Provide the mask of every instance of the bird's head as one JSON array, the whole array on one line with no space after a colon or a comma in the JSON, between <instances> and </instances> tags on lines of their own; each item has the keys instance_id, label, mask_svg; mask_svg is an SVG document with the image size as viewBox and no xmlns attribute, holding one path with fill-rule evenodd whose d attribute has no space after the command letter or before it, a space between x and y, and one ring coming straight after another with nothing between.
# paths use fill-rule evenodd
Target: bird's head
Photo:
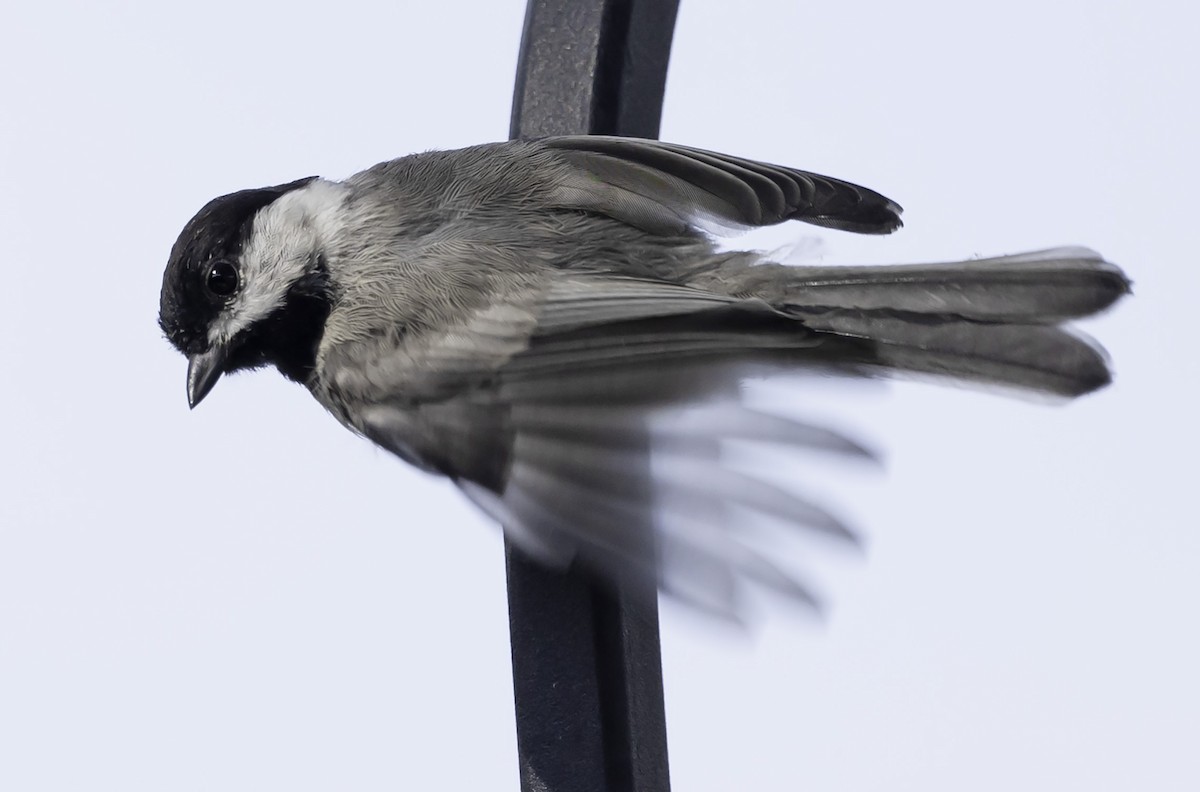
<instances>
[{"instance_id":1,"label":"bird's head","mask_svg":"<svg viewBox=\"0 0 1200 792\"><path fill-rule=\"evenodd\" d=\"M288 377L302 382L310 375L329 306L328 283L322 247L319 208L328 205L328 195L313 195L336 189L336 185L312 177L277 186L237 192L211 200L186 224L171 251L162 284L159 323L169 342L189 358L187 389L189 405L193 407L206 396L223 373L274 364Z\"/></svg>"}]
</instances>

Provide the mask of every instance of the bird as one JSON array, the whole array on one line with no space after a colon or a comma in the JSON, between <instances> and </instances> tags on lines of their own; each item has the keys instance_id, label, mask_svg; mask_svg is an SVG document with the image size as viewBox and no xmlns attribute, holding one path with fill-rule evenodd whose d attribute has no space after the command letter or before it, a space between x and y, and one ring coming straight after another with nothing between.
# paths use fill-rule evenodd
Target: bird
<instances>
[{"instance_id":1,"label":"bird","mask_svg":"<svg viewBox=\"0 0 1200 792\"><path fill-rule=\"evenodd\" d=\"M658 141L596 135L517 140L402 156L338 181L315 177L218 196L187 222L171 250L162 281L159 324L169 343L188 357L187 400L195 408L224 374L270 366L302 386L344 426L425 472L445 477L501 526L518 550L555 569L579 568L612 585L657 589L714 613L735 616L755 585L819 608L822 599L803 578L746 538L739 513L764 513L787 531L814 532L855 544L859 535L828 508L728 464L722 450L732 440L771 444L818 454L870 459L872 450L837 431L753 408L742 398L746 380L794 370L852 379L907 375L1071 399L1107 386L1112 377L1104 349L1067 325L1109 308L1131 290L1123 270L1088 248L1070 247L946 263L867 266L797 266L772 261L766 253L719 249L718 236L792 220L851 233L888 234L901 227L901 206L871 189L820 174Z\"/></svg>"}]
</instances>

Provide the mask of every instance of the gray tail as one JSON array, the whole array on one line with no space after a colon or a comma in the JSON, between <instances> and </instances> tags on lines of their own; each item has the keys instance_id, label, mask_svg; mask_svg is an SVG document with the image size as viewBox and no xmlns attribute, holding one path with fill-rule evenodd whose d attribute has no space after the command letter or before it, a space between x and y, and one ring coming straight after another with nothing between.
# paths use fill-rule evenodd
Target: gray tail
<instances>
[{"instance_id":1,"label":"gray tail","mask_svg":"<svg viewBox=\"0 0 1200 792\"><path fill-rule=\"evenodd\" d=\"M1130 290L1130 282L1120 269L1086 248L1061 248L1018 255L943 264L878 267L828 267L790 268L778 303L812 329L856 341L861 362L894 370L922 373L1065 396L1078 396L1100 388L1112 381L1107 358L1100 346L1062 325L1069 320L1090 316L1109 307Z\"/></svg>"}]
</instances>

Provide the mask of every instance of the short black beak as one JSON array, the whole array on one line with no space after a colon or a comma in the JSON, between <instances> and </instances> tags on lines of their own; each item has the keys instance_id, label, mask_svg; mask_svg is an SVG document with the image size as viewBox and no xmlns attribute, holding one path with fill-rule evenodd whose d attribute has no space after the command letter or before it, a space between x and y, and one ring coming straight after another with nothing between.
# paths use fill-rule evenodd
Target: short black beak
<instances>
[{"instance_id":1,"label":"short black beak","mask_svg":"<svg viewBox=\"0 0 1200 792\"><path fill-rule=\"evenodd\" d=\"M223 346L213 346L209 351L190 356L189 361L187 380L187 392L189 408L193 408L200 403L212 389L223 373L228 356L228 350Z\"/></svg>"}]
</instances>

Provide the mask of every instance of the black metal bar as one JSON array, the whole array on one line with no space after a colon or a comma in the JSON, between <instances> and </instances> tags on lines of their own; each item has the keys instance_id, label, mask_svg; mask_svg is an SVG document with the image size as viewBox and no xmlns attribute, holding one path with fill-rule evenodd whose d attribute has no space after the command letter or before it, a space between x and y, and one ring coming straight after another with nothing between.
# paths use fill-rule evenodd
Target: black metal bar
<instances>
[{"instance_id":1,"label":"black metal bar","mask_svg":"<svg viewBox=\"0 0 1200 792\"><path fill-rule=\"evenodd\" d=\"M669 782L657 606L653 595L600 588L584 574L551 571L524 557L518 549L505 544L521 786L527 792L668 792ZM678 0L528 0L513 106L511 136L522 137L587 133L657 137Z\"/></svg>"}]
</instances>

